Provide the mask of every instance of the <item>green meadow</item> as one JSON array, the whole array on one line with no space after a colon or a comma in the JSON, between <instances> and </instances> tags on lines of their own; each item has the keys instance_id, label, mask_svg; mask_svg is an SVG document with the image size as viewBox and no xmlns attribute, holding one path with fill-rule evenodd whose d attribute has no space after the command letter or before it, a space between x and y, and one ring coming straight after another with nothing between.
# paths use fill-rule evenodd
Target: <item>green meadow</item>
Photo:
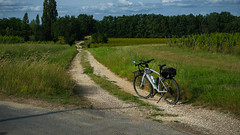
<instances>
[{"instance_id":1,"label":"green meadow","mask_svg":"<svg viewBox=\"0 0 240 135\"><path fill-rule=\"evenodd\" d=\"M68 65L77 52L74 47L70 47L66 45L47 45L25 44L1 44L0 47L0 93L7 95L11 95L18 96L48 99L61 98L69 98L74 94L73 89L75 85L71 77L67 72Z\"/></svg>"},{"instance_id":2,"label":"green meadow","mask_svg":"<svg viewBox=\"0 0 240 135\"><path fill-rule=\"evenodd\" d=\"M240 61L238 55L234 55L218 53L214 53L198 50L194 50L186 48L170 47L163 44L155 44L150 44L134 46L126 46L123 44L117 47L108 47L92 48L88 50L93 54L95 58L121 77L126 78L130 81L134 80L133 79L133 72L137 70L137 69L132 62L134 59L137 63L141 59L146 60L154 58L155 59L151 64L150 62L150 67L158 71L158 64L167 64L168 67L173 67L177 69L177 74L175 78L179 84L181 91L181 103L192 103L195 105L201 105L202 107L206 107L218 109L225 111L229 111L239 116L240 108L240 69Z\"/></svg>"}]
</instances>

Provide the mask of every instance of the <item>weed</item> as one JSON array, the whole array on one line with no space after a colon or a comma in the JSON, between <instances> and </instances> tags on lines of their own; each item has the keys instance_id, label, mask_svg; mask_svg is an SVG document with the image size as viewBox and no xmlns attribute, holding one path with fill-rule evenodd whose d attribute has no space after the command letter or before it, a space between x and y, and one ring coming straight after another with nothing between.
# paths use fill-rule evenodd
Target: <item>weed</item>
<instances>
[{"instance_id":1,"label":"weed","mask_svg":"<svg viewBox=\"0 0 240 135\"><path fill-rule=\"evenodd\" d=\"M179 115L174 114L160 113L155 113L150 115L153 117L161 116L164 117L162 116L169 117L177 117Z\"/></svg>"},{"instance_id":2,"label":"weed","mask_svg":"<svg viewBox=\"0 0 240 135\"><path fill-rule=\"evenodd\" d=\"M164 114L162 113L155 113L150 115L153 117L160 116L164 116Z\"/></svg>"},{"instance_id":3,"label":"weed","mask_svg":"<svg viewBox=\"0 0 240 135\"><path fill-rule=\"evenodd\" d=\"M153 119L153 121L155 121L159 123L162 123L164 121L157 119Z\"/></svg>"}]
</instances>

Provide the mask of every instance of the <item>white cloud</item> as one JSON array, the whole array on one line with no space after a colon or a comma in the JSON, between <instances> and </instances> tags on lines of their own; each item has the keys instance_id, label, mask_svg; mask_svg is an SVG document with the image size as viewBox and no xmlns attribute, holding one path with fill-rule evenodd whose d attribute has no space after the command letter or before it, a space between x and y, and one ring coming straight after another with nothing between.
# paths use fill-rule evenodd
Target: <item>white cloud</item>
<instances>
[{"instance_id":1,"label":"white cloud","mask_svg":"<svg viewBox=\"0 0 240 135\"><path fill-rule=\"evenodd\" d=\"M132 5L134 3L126 0L118 0L118 2L124 5Z\"/></svg>"},{"instance_id":2,"label":"white cloud","mask_svg":"<svg viewBox=\"0 0 240 135\"><path fill-rule=\"evenodd\" d=\"M29 4L25 1L18 1L14 0L16 1L10 0L0 0L0 11L5 12L12 12L10 11L19 12L24 12L22 11L27 12L25 11L30 12L38 12L42 10L41 7L42 6L34 6L30 4Z\"/></svg>"},{"instance_id":3,"label":"white cloud","mask_svg":"<svg viewBox=\"0 0 240 135\"><path fill-rule=\"evenodd\" d=\"M183 0L162 0L162 3L168 3L181 2Z\"/></svg>"},{"instance_id":4,"label":"white cloud","mask_svg":"<svg viewBox=\"0 0 240 135\"><path fill-rule=\"evenodd\" d=\"M41 8L43 7L39 6L24 6L19 10L24 11L41 11Z\"/></svg>"},{"instance_id":5,"label":"white cloud","mask_svg":"<svg viewBox=\"0 0 240 135\"><path fill-rule=\"evenodd\" d=\"M191 6L193 2L189 0L184 0L186 1L182 0L162 0L163 7L164 6L177 6L182 7Z\"/></svg>"},{"instance_id":6,"label":"white cloud","mask_svg":"<svg viewBox=\"0 0 240 135\"><path fill-rule=\"evenodd\" d=\"M114 5L114 3L108 3L106 4L110 7L113 7Z\"/></svg>"},{"instance_id":7,"label":"white cloud","mask_svg":"<svg viewBox=\"0 0 240 135\"><path fill-rule=\"evenodd\" d=\"M207 0L207 2L212 3L240 3L240 0Z\"/></svg>"},{"instance_id":8,"label":"white cloud","mask_svg":"<svg viewBox=\"0 0 240 135\"><path fill-rule=\"evenodd\" d=\"M17 3L11 0L0 0L0 5L6 6L15 4Z\"/></svg>"},{"instance_id":9,"label":"white cloud","mask_svg":"<svg viewBox=\"0 0 240 135\"><path fill-rule=\"evenodd\" d=\"M138 2L139 5L144 6L144 3L142 2Z\"/></svg>"}]
</instances>

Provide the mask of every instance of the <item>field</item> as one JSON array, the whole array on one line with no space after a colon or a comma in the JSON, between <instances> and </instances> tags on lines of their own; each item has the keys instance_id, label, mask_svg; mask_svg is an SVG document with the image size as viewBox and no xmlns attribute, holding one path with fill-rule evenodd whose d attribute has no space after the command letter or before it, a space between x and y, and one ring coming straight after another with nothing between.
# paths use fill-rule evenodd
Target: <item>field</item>
<instances>
[{"instance_id":1,"label":"field","mask_svg":"<svg viewBox=\"0 0 240 135\"><path fill-rule=\"evenodd\" d=\"M183 103L194 103L194 105L200 105L206 107L218 109L231 112L239 115L240 109L240 77L239 79L240 71L240 63L238 55L234 55L217 53L213 53L205 51L188 49L189 48L178 48L176 47L172 48L162 44L151 44L135 46L126 46L122 43L121 47L109 47L93 48L88 50L92 52L96 59L102 63L106 66L111 70L120 76L126 78L131 82L133 78L133 72L137 70L137 69L132 62L133 60L137 61L141 59L146 60L153 58L155 59L150 65L153 69L158 70L158 64L167 64L168 67L173 67L177 69L177 76L175 77L180 86L182 95L181 99Z\"/></svg>"},{"instance_id":2,"label":"field","mask_svg":"<svg viewBox=\"0 0 240 135\"><path fill-rule=\"evenodd\" d=\"M70 47L66 45L47 45L25 44L1 44L0 47L0 93L9 95L38 98L51 99L59 97L67 99L73 95L73 89L75 85L67 71L68 66L73 57L77 52L74 47Z\"/></svg>"},{"instance_id":3,"label":"field","mask_svg":"<svg viewBox=\"0 0 240 135\"><path fill-rule=\"evenodd\" d=\"M202 50L213 52L222 53L227 53L236 55L240 55L240 33L231 33L233 34L225 33L214 33L208 34L204 33L206 34L196 35L190 35L179 38L174 37L166 39L168 45L172 47L175 46L179 47L188 48L199 50L199 49Z\"/></svg>"},{"instance_id":4,"label":"field","mask_svg":"<svg viewBox=\"0 0 240 135\"><path fill-rule=\"evenodd\" d=\"M137 45L152 44L166 44L166 42L167 42L165 38L109 38L107 44L91 44L90 47L92 48L104 46L108 47L119 46L133 46Z\"/></svg>"}]
</instances>

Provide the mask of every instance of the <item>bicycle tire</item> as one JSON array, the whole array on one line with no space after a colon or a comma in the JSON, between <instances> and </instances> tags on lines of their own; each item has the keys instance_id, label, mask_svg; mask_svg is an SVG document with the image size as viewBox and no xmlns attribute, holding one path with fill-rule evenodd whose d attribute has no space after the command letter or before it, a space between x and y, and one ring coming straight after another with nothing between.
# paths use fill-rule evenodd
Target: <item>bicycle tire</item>
<instances>
[{"instance_id":1,"label":"bicycle tire","mask_svg":"<svg viewBox=\"0 0 240 135\"><path fill-rule=\"evenodd\" d=\"M143 86L140 86L141 84L142 79L143 75L141 74L139 74L134 77L133 86L135 91L138 96L146 99L150 97L152 95L153 89L152 85L151 84L147 78L146 77L144 78L145 82Z\"/></svg>"},{"instance_id":2,"label":"bicycle tire","mask_svg":"<svg viewBox=\"0 0 240 135\"><path fill-rule=\"evenodd\" d=\"M167 90L166 89L165 87L162 87L162 90L165 90L168 92L164 93L163 99L164 97L164 99L167 103L175 105L179 100L180 98L180 89L175 79L166 79L164 80L163 81L163 82L167 88Z\"/></svg>"}]
</instances>

